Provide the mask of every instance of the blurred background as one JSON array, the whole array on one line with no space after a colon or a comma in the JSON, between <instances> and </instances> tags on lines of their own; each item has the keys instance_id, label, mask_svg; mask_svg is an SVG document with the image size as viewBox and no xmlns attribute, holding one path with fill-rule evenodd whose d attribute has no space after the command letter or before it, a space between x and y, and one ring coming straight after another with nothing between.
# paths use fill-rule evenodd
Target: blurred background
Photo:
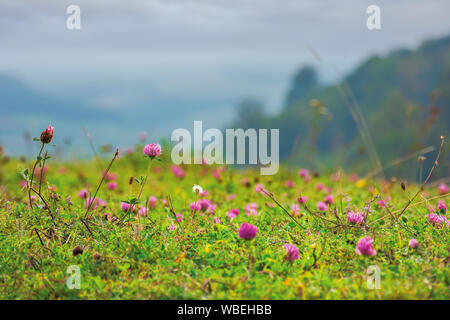
<instances>
[{"instance_id":1,"label":"blurred background","mask_svg":"<svg viewBox=\"0 0 450 320\"><path fill-rule=\"evenodd\" d=\"M450 98L450 2L446 0L347 1L249 0L96 0L60 1L44 0L1 0L0 8L0 141L5 153L13 156L30 155L35 147L30 141L51 123L55 128L55 139L60 154L83 157L92 154L86 133L90 135L96 149L109 144L124 150L133 147L143 131L149 140L168 139L173 130L180 127L192 130L193 120L202 120L205 128L280 128L280 155L285 162L318 170L341 167L361 173L376 173L383 168L386 174L418 178L418 156L424 154L428 167L433 163L440 141L439 136L448 134ZM81 7L81 30L68 30L66 8L73 3ZM368 30L366 9L371 3L381 7L381 30ZM440 177L446 177L450 172L447 144L438 171Z\"/></svg>"}]
</instances>

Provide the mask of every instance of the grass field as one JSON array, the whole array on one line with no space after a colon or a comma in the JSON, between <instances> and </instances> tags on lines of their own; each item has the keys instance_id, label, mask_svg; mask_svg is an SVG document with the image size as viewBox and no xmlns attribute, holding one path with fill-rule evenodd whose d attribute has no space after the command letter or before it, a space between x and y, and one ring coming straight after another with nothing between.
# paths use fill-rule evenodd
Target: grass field
<instances>
[{"instance_id":1,"label":"grass field","mask_svg":"<svg viewBox=\"0 0 450 320\"><path fill-rule=\"evenodd\" d=\"M449 227L445 205L448 193L445 185L427 187L414 197L420 186L395 180L366 179L340 171L315 173L283 166L275 176L260 176L258 170L238 170L223 166L191 165L175 167L163 147L161 156L151 160L142 153L143 145L137 145L133 154L120 154L105 173L111 158L67 161L44 157L45 150L52 152L52 147L46 144L32 179L31 175L34 159L8 159L2 155L0 171L0 299L450 299L450 256ZM76 283L70 270L79 268L80 289L72 288ZM239 230L244 222L257 227L256 237L251 231ZM373 238L373 244L363 242L366 237ZM104 180L95 195L103 176Z\"/></svg>"}]
</instances>

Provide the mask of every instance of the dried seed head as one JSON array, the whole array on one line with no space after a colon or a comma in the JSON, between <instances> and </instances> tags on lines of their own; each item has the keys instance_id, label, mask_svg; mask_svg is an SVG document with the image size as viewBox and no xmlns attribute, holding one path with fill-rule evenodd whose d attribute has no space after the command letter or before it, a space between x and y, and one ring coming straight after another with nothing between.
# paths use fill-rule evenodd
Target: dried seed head
<instances>
[{"instance_id":1,"label":"dried seed head","mask_svg":"<svg viewBox=\"0 0 450 320\"><path fill-rule=\"evenodd\" d=\"M129 179L129 184L130 186L133 182L134 178L132 175Z\"/></svg>"},{"instance_id":2,"label":"dried seed head","mask_svg":"<svg viewBox=\"0 0 450 320\"><path fill-rule=\"evenodd\" d=\"M83 253L83 248L81 246L77 245L73 250L73 252L72 252L74 256L76 256Z\"/></svg>"},{"instance_id":3,"label":"dried seed head","mask_svg":"<svg viewBox=\"0 0 450 320\"><path fill-rule=\"evenodd\" d=\"M423 156L419 156L418 159L419 163L422 164L426 159L427 158Z\"/></svg>"},{"instance_id":4,"label":"dried seed head","mask_svg":"<svg viewBox=\"0 0 450 320\"><path fill-rule=\"evenodd\" d=\"M406 189L406 181L402 181L401 183L401 187L404 192Z\"/></svg>"},{"instance_id":5,"label":"dried seed head","mask_svg":"<svg viewBox=\"0 0 450 320\"><path fill-rule=\"evenodd\" d=\"M93 253L93 259L95 260L99 260L101 258L101 254L97 252Z\"/></svg>"}]
</instances>

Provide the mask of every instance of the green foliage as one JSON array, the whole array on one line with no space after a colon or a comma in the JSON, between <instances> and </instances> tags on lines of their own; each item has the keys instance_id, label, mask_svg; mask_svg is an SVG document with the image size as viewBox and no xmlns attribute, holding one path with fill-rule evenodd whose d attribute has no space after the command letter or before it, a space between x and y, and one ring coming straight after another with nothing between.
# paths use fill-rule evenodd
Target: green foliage
<instances>
[{"instance_id":1,"label":"green foliage","mask_svg":"<svg viewBox=\"0 0 450 320\"><path fill-rule=\"evenodd\" d=\"M327 192L315 189L319 182L332 189L336 205L336 213L344 223L347 209L362 209L381 190L384 198L390 196L389 208L397 215L418 187L409 184L406 193L396 184L378 181L361 180L355 183L346 176L335 182L324 174L307 183L294 172L282 166L277 176L258 176L258 170L239 171L228 169L222 172L220 181L212 176L213 166L185 166L186 176L181 180L172 175L167 161L153 164L140 200L143 206L151 194L159 198L156 207L150 209L146 218L134 213L125 221L118 220L123 214L120 208L121 199L136 205L141 185L136 183L129 184L129 178L145 173L147 162L138 153L121 157L110 170L118 175L116 190L109 190L103 184L97 196L107 201L107 205L92 208L89 224L93 237L81 220L86 210L85 200L78 197L78 191L85 187L92 193L101 178L97 161L63 163L47 162L48 174L44 177L43 194L55 216L54 220L47 214L39 198L31 211L27 205L26 191L20 185L19 168L33 165L12 160L2 165L0 209L0 299L7 299L449 299L450 278L448 228L435 228L427 222L428 205L435 207L437 202L437 189L427 189L429 202L415 201L400 221L403 226L414 231L421 246L416 251L407 247L412 234L394 221L385 210L374 203L368 217L369 227L365 230L358 228L338 228L312 216L302 208L296 218L301 228L267 197L254 191L256 183L262 183L286 209L295 202L299 192L308 197L308 206L314 211L316 201L322 201ZM188 205L197 199L191 189L197 183L210 192L206 198L217 204L216 213L192 212ZM371 258L355 254L357 241L364 236L372 236L377 254ZM379 266L381 273L381 290L368 289L366 282L366 269L372 265ZM248 241L238 238L238 228L244 221L259 227L256 239ZM80 266L81 289L67 288L67 268L72 265ZM301 258L293 262L285 261L284 243L294 243L299 249ZM243 209L250 202L258 203L258 216L248 216ZM176 222L169 205L162 202L169 194L172 200L174 212L184 215L183 221ZM231 222L225 212L238 207L242 212ZM83 254L73 255L75 246L83 247ZM329 220L336 219L331 211L322 215ZM285 186L288 179L294 180L295 188ZM249 188L241 183L244 177L250 180ZM213 217L220 218L220 224L214 225ZM237 196L233 199L226 198L232 193ZM176 223L177 229L168 229ZM50 189L55 184L56 192Z\"/></svg>"},{"instance_id":2,"label":"green foliage","mask_svg":"<svg viewBox=\"0 0 450 320\"><path fill-rule=\"evenodd\" d=\"M416 154L410 159L416 159L421 149L431 146L438 147L441 135L448 136L448 125L450 121L450 37L425 42L416 50L397 50L383 57L376 56L370 57L339 82L339 86L334 84L321 86L315 84L315 72L312 68L301 69L292 81L291 87L286 96L287 104L280 114L274 116L256 117L251 118L238 116L239 120L231 127L280 128L280 156L290 163L307 165L311 168L319 169L332 165L363 172L375 169L369 160L368 151L374 147L382 164L385 165L407 155ZM395 175L410 179L417 179L417 161L409 161L387 171L387 175ZM349 109L348 104L359 110L362 116L368 124L368 129L373 141L373 146L362 140L358 126ZM324 107L327 112L317 115L317 109L310 105L316 98ZM443 161L440 170L441 175L446 176L450 174L449 161ZM431 167L434 159L429 159L424 162L424 167ZM449 159L449 146L443 152L443 159ZM361 126L361 118L357 120Z\"/></svg>"}]
</instances>

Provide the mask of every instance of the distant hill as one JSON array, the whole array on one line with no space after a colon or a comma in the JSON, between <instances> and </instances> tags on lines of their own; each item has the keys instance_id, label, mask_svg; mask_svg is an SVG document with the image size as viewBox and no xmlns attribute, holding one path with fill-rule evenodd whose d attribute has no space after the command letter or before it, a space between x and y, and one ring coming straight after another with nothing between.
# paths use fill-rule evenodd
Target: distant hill
<instances>
[{"instance_id":1,"label":"distant hill","mask_svg":"<svg viewBox=\"0 0 450 320\"><path fill-rule=\"evenodd\" d=\"M84 104L81 100L77 101L66 99L59 99L39 93L29 87L15 78L4 74L0 74L0 107L4 116L9 115L48 115L58 114L60 117L70 119L88 117L95 117L110 118L111 114Z\"/></svg>"},{"instance_id":2,"label":"distant hill","mask_svg":"<svg viewBox=\"0 0 450 320\"><path fill-rule=\"evenodd\" d=\"M262 116L260 110L252 109L256 117L251 117L245 107L241 108L246 117L238 117L237 125L244 127L257 127L280 128L280 151L282 158L292 163L318 168L343 165L361 172L366 172L375 166L369 161L371 148L361 137L358 127L347 106L349 103L356 114L358 109L365 120L382 165L431 145L437 147L440 135L447 135L450 119L450 36L441 39L426 41L415 50L396 50L385 56L373 56L368 58L340 81L339 85L319 85L315 82L316 76L310 66L300 69L293 79L285 100L286 104L282 112L274 116ZM417 161L412 160L389 170L389 174L412 175L417 178ZM445 174L450 173L448 162L441 161L440 170ZM448 146L442 156L448 160ZM242 119L252 119L251 126Z\"/></svg>"}]
</instances>

